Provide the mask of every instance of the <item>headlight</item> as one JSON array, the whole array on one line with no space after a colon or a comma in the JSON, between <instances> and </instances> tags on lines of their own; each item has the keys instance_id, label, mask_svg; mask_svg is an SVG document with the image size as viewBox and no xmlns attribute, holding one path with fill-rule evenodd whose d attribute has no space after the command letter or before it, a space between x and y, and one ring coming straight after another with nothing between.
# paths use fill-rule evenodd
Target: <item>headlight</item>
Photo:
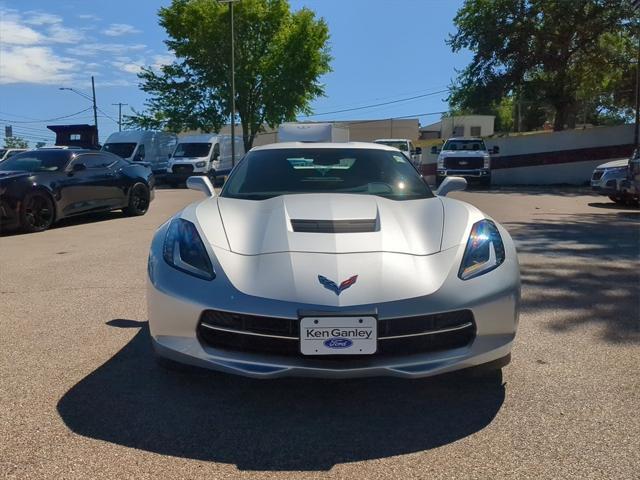
<instances>
[{"instance_id":1,"label":"headlight","mask_svg":"<svg viewBox=\"0 0 640 480\"><path fill-rule=\"evenodd\" d=\"M478 276L488 272L496 268L504 262L505 256L504 246L496 225L491 220L481 220L473 225L466 247L461 266L458 275L460 279L467 280Z\"/></svg>"},{"instance_id":2,"label":"headlight","mask_svg":"<svg viewBox=\"0 0 640 480\"><path fill-rule=\"evenodd\" d=\"M205 167L206 163L207 162L202 161L200 162L198 162L195 164L196 168L201 168Z\"/></svg>"},{"instance_id":3,"label":"headlight","mask_svg":"<svg viewBox=\"0 0 640 480\"><path fill-rule=\"evenodd\" d=\"M163 248L163 256L165 261L171 266L188 274L207 280L213 280L215 276L208 254L194 224L184 219L177 218L172 220L167 231Z\"/></svg>"},{"instance_id":4,"label":"headlight","mask_svg":"<svg viewBox=\"0 0 640 480\"><path fill-rule=\"evenodd\" d=\"M484 155L484 167L485 169L489 169L490 167L490 156L488 155Z\"/></svg>"},{"instance_id":5,"label":"headlight","mask_svg":"<svg viewBox=\"0 0 640 480\"><path fill-rule=\"evenodd\" d=\"M444 161L446 157L438 157L437 162L437 168L439 169L443 169L444 167Z\"/></svg>"}]
</instances>

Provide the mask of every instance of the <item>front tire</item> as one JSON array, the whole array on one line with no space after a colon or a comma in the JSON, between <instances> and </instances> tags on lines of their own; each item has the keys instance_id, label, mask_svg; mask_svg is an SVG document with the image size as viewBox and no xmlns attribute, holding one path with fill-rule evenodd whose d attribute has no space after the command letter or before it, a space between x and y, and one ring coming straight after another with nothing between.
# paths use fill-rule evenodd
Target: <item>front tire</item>
<instances>
[{"instance_id":1,"label":"front tire","mask_svg":"<svg viewBox=\"0 0 640 480\"><path fill-rule=\"evenodd\" d=\"M50 196L43 192L29 192L23 199L20 209L20 224L23 230L28 233L40 232L48 229L53 224L55 216L55 211L54 204Z\"/></svg>"},{"instance_id":2,"label":"front tire","mask_svg":"<svg viewBox=\"0 0 640 480\"><path fill-rule=\"evenodd\" d=\"M217 178L217 176L215 170L211 169L207 174L207 176L211 182L214 187L216 186Z\"/></svg>"},{"instance_id":3,"label":"front tire","mask_svg":"<svg viewBox=\"0 0 640 480\"><path fill-rule=\"evenodd\" d=\"M131 189L128 206L123 209L123 212L128 216L142 216L148 211L150 200L150 194L149 189L144 183L136 183Z\"/></svg>"},{"instance_id":4,"label":"front tire","mask_svg":"<svg viewBox=\"0 0 640 480\"><path fill-rule=\"evenodd\" d=\"M612 201L617 204L625 204L626 202L624 198L623 197L619 197L609 196L608 198Z\"/></svg>"}]
</instances>

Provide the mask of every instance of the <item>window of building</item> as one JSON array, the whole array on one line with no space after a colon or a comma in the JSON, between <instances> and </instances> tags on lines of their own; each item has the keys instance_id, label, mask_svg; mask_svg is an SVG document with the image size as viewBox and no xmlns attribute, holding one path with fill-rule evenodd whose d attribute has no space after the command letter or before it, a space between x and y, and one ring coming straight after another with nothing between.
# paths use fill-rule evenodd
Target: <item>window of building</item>
<instances>
[{"instance_id":1,"label":"window of building","mask_svg":"<svg viewBox=\"0 0 640 480\"><path fill-rule=\"evenodd\" d=\"M470 127L470 135L473 137L477 137L481 136L481 127L479 126L474 126Z\"/></svg>"}]
</instances>

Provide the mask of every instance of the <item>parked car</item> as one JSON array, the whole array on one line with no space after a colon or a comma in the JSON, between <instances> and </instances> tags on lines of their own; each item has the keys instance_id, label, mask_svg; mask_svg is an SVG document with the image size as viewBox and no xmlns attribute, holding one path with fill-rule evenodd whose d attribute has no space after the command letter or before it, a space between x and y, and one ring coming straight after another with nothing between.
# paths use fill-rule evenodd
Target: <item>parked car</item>
<instances>
[{"instance_id":1,"label":"parked car","mask_svg":"<svg viewBox=\"0 0 640 480\"><path fill-rule=\"evenodd\" d=\"M183 209L159 228L153 239L148 260L147 301L151 339L161 364L171 366L177 362L254 377L308 376L327 377L393 376L406 378L423 377L480 365L487 369L498 369L508 363L518 323L520 292L519 268L514 242L502 226L471 205L445 197L449 191L465 189L465 179L448 177L434 194L409 160L395 148L369 143L292 143L269 144L252 149L231 173L218 197L208 177L189 177L187 186L205 192L208 197Z\"/></svg>"},{"instance_id":2,"label":"parked car","mask_svg":"<svg viewBox=\"0 0 640 480\"><path fill-rule=\"evenodd\" d=\"M4 149L0 149L0 162L17 154L20 153L27 151L29 149L15 148L2 148Z\"/></svg>"},{"instance_id":3,"label":"parked car","mask_svg":"<svg viewBox=\"0 0 640 480\"><path fill-rule=\"evenodd\" d=\"M485 144L483 138L465 137L455 137L447 140L440 151L435 145L431 151L434 154L438 154L436 176L436 184L438 185L448 176L460 176L471 182L475 182L487 186L491 184L491 160L490 153ZM491 153L495 154L499 153L499 147L495 146Z\"/></svg>"},{"instance_id":4,"label":"parked car","mask_svg":"<svg viewBox=\"0 0 640 480\"><path fill-rule=\"evenodd\" d=\"M620 187L620 182L627 178L628 167L629 163L629 159L622 159L609 162L599 165L592 174L591 183L592 190L602 195L608 196L611 200L617 203L624 203L624 199Z\"/></svg>"},{"instance_id":5,"label":"parked car","mask_svg":"<svg viewBox=\"0 0 640 480\"><path fill-rule=\"evenodd\" d=\"M398 149L411 161L417 165L421 163L422 157L422 147L414 147L413 142L408 139L377 139L373 143L381 144L393 147Z\"/></svg>"},{"instance_id":6,"label":"parked car","mask_svg":"<svg viewBox=\"0 0 640 480\"><path fill-rule=\"evenodd\" d=\"M28 232L44 231L60 219L85 213L121 209L128 216L145 215L154 196L154 177L148 164L130 162L110 153L93 150L63 149L38 149L13 156L0 164L0 224L4 228L18 227Z\"/></svg>"},{"instance_id":7,"label":"parked car","mask_svg":"<svg viewBox=\"0 0 640 480\"><path fill-rule=\"evenodd\" d=\"M167 168L169 159L174 149L177 142L177 135L165 132L135 130L137 131L128 131L116 132L110 135L101 150L115 154L126 160L134 162L143 161L149 163L154 174L164 174Z\"/></svg>"},{"instance_id":8,"label":"parked car","mask_svg":"<svg viewBox=\"0 0 640 480\"><path fill-rule=\"evenodd\" d=\"M232 165L231 135L217 135L205 134L203 135L192 135L181 137L171 157L163 180L170 185L174 186L193 175L207 175L215 185L218 178L227 174L231 171ZM241 137L235 136L235 158L236 162L244 156L244 143Z\"/></svg>"},{"instance_id":9,"label":"parked car","mask_svg":"<svg viewBox=\"0 0 640 480\"><path fill-rule=\"evenodd\" d=\"M620 186L621 196L625 204L632 205L640 205L640 149L636 149L629 160L626 178L620 182Z\"/></svg>"}]
</instances>

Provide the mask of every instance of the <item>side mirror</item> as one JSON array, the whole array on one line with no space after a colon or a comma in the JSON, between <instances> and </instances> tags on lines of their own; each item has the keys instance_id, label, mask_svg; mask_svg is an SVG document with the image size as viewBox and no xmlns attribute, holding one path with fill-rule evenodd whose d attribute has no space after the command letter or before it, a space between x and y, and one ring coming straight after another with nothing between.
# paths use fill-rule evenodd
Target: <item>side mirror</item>
<instances>
[{"instance_id":1,"label":"side mirror","mask_svg":"<svg viewBox=\"0 0 640 480\"><path fill-rule=\"evenodd\" d=\"M465 190L467 186L467 182L464 178L460 177L446 177L439 187L436 191L436 195L441 196L445 196L449 193L455 191L461 191Z\"/></svg>"},{"instance_id":2,"label":"side mirror","mask_svg":"<svg viewBox=\"0 0 640 480\"><path fill-rule=\"evenodd\" d=\"M432 146L431 149L431 154L437 154L438 152L438 150L436 146Z\"/></svg>"},{"instance_id":3,"label":"side mirror","mask_svg":"<svg viewBox=\"0 0 640 480\"><path fill-rule=\"evenodd\" d=\"M420 147L416 147L415 150L415 154L417 155L421 155L422 153L422 148Z\"/></svg>"},{"instance_id":4,"label":"side mirror","mask_svg":"<svg viewBox=\"0 0 640 480\"><path fill-rule=\"evenodd\" d=\"M78 172L83 171L87 169L86 165L83 163L75 163L72 168L72 169L74 172Z\"/></svg>"},{"instance_id":5,"label":"side mirror","mask_svg":"<svg viewBox=\"0 0 640 480\"><path fill-rule=\"evenodd\" d=\"M211 182L208 177L202 176L191 176L187 178L186 185L188 189L200 191L211 197L215 196L215 191L213 186Z\"/></svg>"},{"instance_id":6,"label":"side mirror","mask_svg":"<svg viewBox=\"0 0 640 480\"><path fill-rule=\"evenodd\" d=\"M499 154L500 152L500 148L498 146L494 146L492 152L494 154Z\"/></svg>"}]
</instances>

